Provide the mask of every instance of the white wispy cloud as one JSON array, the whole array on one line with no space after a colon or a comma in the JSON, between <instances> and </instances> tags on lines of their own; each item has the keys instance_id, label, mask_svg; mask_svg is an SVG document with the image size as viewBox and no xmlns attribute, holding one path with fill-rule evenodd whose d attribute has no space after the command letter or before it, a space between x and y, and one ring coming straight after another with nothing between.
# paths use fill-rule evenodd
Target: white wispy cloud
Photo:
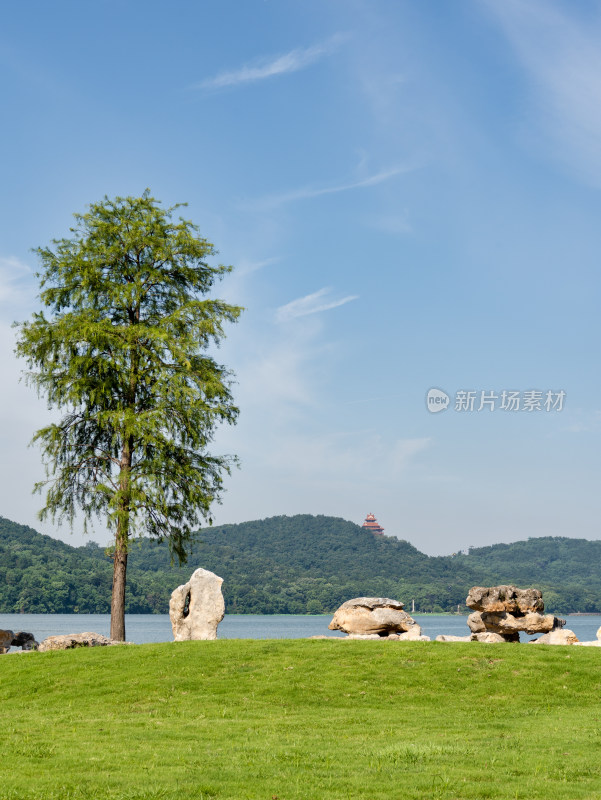
<instances>
[{"instance_id":1,"label":"white wispy cloud","mask_svg":"<svg viewBox=\"0 0 601 800\"><path fill-rule=\"evenodd\" d=\"M270 195L247 202L244 206L253 210L268 210L297 201L378 185L399 175L407 173L415 169L414 165L401 165L379 171L360 179L327 186L307 186L277 194Z\"/></svg>"},{"instance_id":2,"label":"white wispy cloud","mask_svg":"<svg viewBox=\"0 0 601 800\"><path fill-rule=\"evenodd\" d=\"M601 134L601 51L598 46L601 33L601 15L591 19L585 14L562 13L559 5L535 0L504 0L504 3L488 2L488 7L497 20L530 77L534 110L538 118L529 121L529 132L536 130L539 142L544 141L549 154L577 169L580 174L598 185L601 181L601 152L598 145Z\"/></svg>"},{"instance_id":3,"label":"white wispy cloud","mask_svg":"<svg viewBox=\"0 0 601 800\"><path fill-rule=\"evenodd\" d=\"M235 266L235 273L242 276L246 276L254 273L276 263L281 259L278 257L270 257L260 260L252 260L243 258L238 261Z\"/></svg>"},{"instance_id":4,"label":"white wispy cloud","mask_svg":"<svg viewBox=\"0 0 601 800\"><path fill-rule=\"evenodd\" d=\"M333 54L348 37L344 34L337 34L323 42L306 48L297 48L285 53L273 57L261 59L234 70L221 72L215 76L206 79L190 87L197 89L219 89L252 83L288 73L296 72L310 66L323 58Z\"/></svg>"},{"instance_id":5,"label":"white wispy cloud","mask_svg":"<svg viewBox=\"0 0 601 800\"><path fill-rule=\"evenodd\" d=\"M27 280L31 278L32 272L29 266L16 257L10 256L0 257L0 302L4 305L10 304L12 309L15 304L19 304L24 298L25 289L24 285Z\"/></svg>"},{"instance_id":6,"label":"white wispy cloud","mask_svg":"<svg viewBox=\"0 0 601 800\"><path fill-rule=\"evenodd\" d=\"M44 399L39 397L34 389L21 379L26 363L16 358L14 352L17 333L10 323L0 318L0 374L2 378L2 391L0 395L0 418L2 422L2 451L11 456L0 460L0 502L3 514L12 519L31 525L45 533L51 533L50 527L41 526L35 515L42 504L41 498L32 496L33 484L44 477L39 447L27 447L35 431L57 418L56 412L50 411ZM5 266L7 261L14 266L14 259L0 259ZM14 307L11 299L11 310Z\"/></svg>"},{"instance_id":7,"label":"white wispy cloud","mask_svg":"<svg viewBox=\"0 0 601 800\"><path fill-rule=\"evenodd\" d=\"M390 213L379 215L372 215L366 221L371 227L389 234L396 235L405 235L412 232L412 227L409 221L409 214L406 209L395 213Z\"/></svg>"},{"instance_id":8,"label":"white wispy cloud","mask_svg":"<svg viewBox=\"0 0 601 800\"><path fill-rule=\"evenodd\" d=\"M324 287L316 292L294 300L278 308L276 313L277 321L284 322L296 318L329 310L340 306L358 298L358 295L351 295L338 299L326 299L326 297L331 291L331 287Z\"/></svg>"},{"instance_id":9,"label":"white wispy cloud","mask_svg":"<svg viewBox=\"0 0 601 800\"><path fill-rule=\"evenodd\" d=\"M366 434L355 432L347 435L336 433L313 436L302 436L290 430L286 436L286 445L280 440L279 447L272 450L268 455L271 466L281 474L285 471L296 472L299 483L309 475L315 481L323 480L345 482L354 487L367 475L377 475L380 480L389 483L400 478L404 472L413 466L417 457L432 445L432 438L395 439L384 437L372 431Z\"/></svg>"},{"instance_id":10,"label":"white wispy cloud","mask_svg":"<svg viewBox=\"0 0 601 800\"><path fill-rule=\"evenodd\" d=\"M563 429L570 433L598 433L601 429L601 411L597 410L586 412L578 409L567 417L569 421L567 426Z\"/></svg>"}]
</instances>

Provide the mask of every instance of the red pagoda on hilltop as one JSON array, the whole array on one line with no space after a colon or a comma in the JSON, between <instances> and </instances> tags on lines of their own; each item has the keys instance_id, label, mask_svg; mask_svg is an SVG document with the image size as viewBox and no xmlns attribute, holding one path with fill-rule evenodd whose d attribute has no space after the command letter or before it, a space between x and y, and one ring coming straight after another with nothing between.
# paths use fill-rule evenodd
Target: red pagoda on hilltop
<instances>
[{"instance_id":1,"label":"red pagoda on hilltop","mask_svg":"<svg viewBox=\"0 0 601 800\"><path fill-rule=\"evenodd\" d=\"M380 535L384 533L384 529L380 526L375 517L372 513L369 513L366 518L362 526L364 529L368 530L374 534Z\"/></svg>"}]
</instances>

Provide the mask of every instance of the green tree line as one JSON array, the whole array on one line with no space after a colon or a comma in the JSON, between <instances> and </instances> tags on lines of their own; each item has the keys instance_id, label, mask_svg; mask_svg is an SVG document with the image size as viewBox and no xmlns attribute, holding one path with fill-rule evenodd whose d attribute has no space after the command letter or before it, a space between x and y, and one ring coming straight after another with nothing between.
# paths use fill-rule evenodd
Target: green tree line
<instances>
[{"instance_id":1,"label":"green tree line","mask_svg":"<svg viewBox=\"0 0 601 800\"><path fill-rule=\"evenodd\" d=\"M330 612L347 599L361 595L394 597L423 612L465 610L464 602L470 586L509 583L542 589L547 610L557 613L601 611L601 542L559 537L544 537L474 549L468 554L430 558L408 542L385 536L374 536L353 523L327 516L298 515L202 529L196 535L187 566L173 567L167 546L145 538L130 545L126 609L127 613L167 613L170 593L200 565L224 577L223 589L228 613L297 614ZM0 517L0 613L110 613L112 562L105 549L92 542L76 548Z\"/></svg>"}]
</instances>

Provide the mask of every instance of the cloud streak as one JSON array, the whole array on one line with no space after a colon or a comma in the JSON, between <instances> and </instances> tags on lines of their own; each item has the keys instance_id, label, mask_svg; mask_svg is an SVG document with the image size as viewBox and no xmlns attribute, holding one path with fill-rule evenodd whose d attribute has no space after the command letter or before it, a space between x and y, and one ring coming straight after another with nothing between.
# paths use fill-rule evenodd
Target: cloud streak
<instances>
[{"instance_id":1,"label":"cloud streak","mask_svg":"<svg viewBox=\"0 0 601 800\"><path fill-rule=\"evenodd\" d=\"M0 256L0 303L3 307L10 305L11 314L16 305L22 304L26 297L26 293L27 283L32 274L30 269L27 264L15 257L11 256L4 257Z\"/></svg>"},{"instance_id":2,"label":"cloud streak","mask_svg":"<svg viewBox=\"0 0 601 800\"><path fill-rule=\"evenodd\" d=\"M534 100L541 119L538 128L541 138L548 139L552 146L552 156L575 167L580 174L598 185L601 181L601 159L598 143L601 135L601 55L598 44L601 33L601 21L598 17L587 25L578 22L572 15L562 14L557 5L519 0L508 0L502 3L488 2L488 6L530 76Z\"/></svg>"},{"instance_id":3,"label":"cloud streak","mask_svg":"<svg viewBox=\"0 0 601 800\"><path fill-rule=\"evenodd\" d=\"M269 59L262 59L235 70L221 72L194 85L193 89L215 90L247 84L255 83L270 78L299 71L312 65L323 58L332 55L347 37L342 34L338 34L325 41L307 48L297 48Z\"/></svg>"},{"instance_id":4,"label":"cloud streak","mask_svg":"<svg viewBox=\"0 0 601 800\"><path fill-rule=\"evenodd\" d=\"M279 431L278 444L266 456L271 466L280 475L295 474L293 484L297 486L308 480L319 482L326 481L329 485L346 483L353 492L365 479L367 474L383 483L389 484L400 478L413 467L416 460L422 453L431 447L433 442L431 438L394 439L371 432L364 434L359 431L346 435L335 433L316 436L301 436L292 430L282 435Z\"/></svg>"},{"instance_id":5,"label":"cloud streak","mask_svg":"<svg viewBox=\"0 0 601 800\"><path fill-rule=\"evenodd\" d=\"M338 307L358 298L358 295L352 295L337 299L327 300L326 297L332 290L328 287L324 287L318 291L292 301L278 308L276 314L277 322L285 322L295 318L313 314L329 310Z\"/></svg>"},{"instance_id":6,"label":"cloud streak","mask_svg":"<svg viewBox=\"0 0 601 800\"><path fill-rule=\"evenodd\" d=\"M402 165L383 170L358 180L323 187L309 186L303 187L279 194L269 195L246 203L245 207L251 210L266 210L271 209L294 202L352 190L374 186L385 182L399 175L409 173L416 167L408 165Z\"/></svg>"}]
</instances>

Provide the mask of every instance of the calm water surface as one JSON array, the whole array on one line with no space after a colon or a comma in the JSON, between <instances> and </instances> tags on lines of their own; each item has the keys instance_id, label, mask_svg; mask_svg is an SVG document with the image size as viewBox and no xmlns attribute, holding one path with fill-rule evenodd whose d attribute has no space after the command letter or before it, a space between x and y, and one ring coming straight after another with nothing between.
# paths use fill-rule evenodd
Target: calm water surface
<instances>
[{"instance_id":1,"label":"calm water surface","mask_svg":"<svg viewBox=\"0 0 601 800\"><path fill-rule=\"evenodd\" d=\"M226 615L218 630L218 638L250 638L265 639L302 638L323 634L334 636L343 634L336 631L329 631L327 627L333 615L321 615ZM92 631L108 636L110 628L110 615L67 614L63 615L41 614L0 614L0 629L21 630L33 633L38 642L51 635ZM168 615L126 615L126 638L135 643L165 642L173 639L170 622ZM422 628L422 632L434 639L438 634L467 635L469 631L465 616L437 615L421 615L417 613L413 615ZM601 625L601 615L585 616L567 616L567 627L574 631L582 642L596 639L596 631ZM522 640L527 641L529 637L522 635Z\"/></svg>"}]
</instances>

